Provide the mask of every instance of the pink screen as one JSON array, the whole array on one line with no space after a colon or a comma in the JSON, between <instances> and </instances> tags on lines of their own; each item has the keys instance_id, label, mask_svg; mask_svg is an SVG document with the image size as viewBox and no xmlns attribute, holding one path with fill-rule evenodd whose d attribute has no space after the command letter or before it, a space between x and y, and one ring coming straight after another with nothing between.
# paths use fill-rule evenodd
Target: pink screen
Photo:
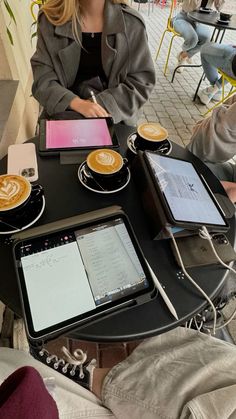
<instances>
[{"instance_id":1,"label":"pink screen","mask_svg":"<svg viewBox=\"0 0 236 419\"><path fill-rule=\"evenodd\" d=\"M87 119L83 120L52 120L46 122L46 149L67 148L75 148L97 146L107 146L112 145L112 141L110 135L107 125L106 120L100 119Z\"/></svg>"}]
</instances>

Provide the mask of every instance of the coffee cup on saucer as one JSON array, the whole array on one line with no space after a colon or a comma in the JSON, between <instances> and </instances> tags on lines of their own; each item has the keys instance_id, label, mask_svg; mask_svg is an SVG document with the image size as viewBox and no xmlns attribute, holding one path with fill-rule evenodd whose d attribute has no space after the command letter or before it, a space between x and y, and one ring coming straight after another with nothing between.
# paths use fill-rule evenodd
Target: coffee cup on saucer
<instances>
[{"instance_id":1,"label":"coffee cup on saucer","mask_svg":"<svg viewBox=\"0 0 236 419\"><path fill-rule=\"evenodd\" d=\"M168 131L158 123L154 122L149 122L151 123L143 123L137 126L137 132L136 147L141 150L157 150L158 152L158 148L162 146L167 139L168 135Z\"/></svg>"},{"instance_id":2,"label":"coffee cup on saucer","mask_svg":"<svg viewBox=\"0 0 236 419\"><path fill-rule=\"evenodd\" d=\"M227 22L231 19L232 15L233 14L223 13L225 12L220 12L220 20L223 21Z\"/></svg>"},{"instance_id":3,"label":"coffee cup on saucer","mask_svg":"<svg viewBox=\"0 0 236 419\"><path fill-rule=\"evenodd\" d=\"M111 149L97 149L89 153L87 157L86 163L89 171L88 175L92 175L95 181L99 182L99 184L113 186L115 188L121 183L124 178L128 161L124 158L117 152Z\"/></svg>"},{"instance_id":4,"label":"coffee cup on saucer","mask_svg":"<svg viewBox=\"0 0 236 419\"><path fill-rule=\"evenodd\" d=\"M28 208L28 204L33 203L36 198L43 196L43 188L39 185L33 185L24 177L20 175L10 174L5 174L0 176L0 220L10 216L19 217Z\"/></svg>"}]
</instances>

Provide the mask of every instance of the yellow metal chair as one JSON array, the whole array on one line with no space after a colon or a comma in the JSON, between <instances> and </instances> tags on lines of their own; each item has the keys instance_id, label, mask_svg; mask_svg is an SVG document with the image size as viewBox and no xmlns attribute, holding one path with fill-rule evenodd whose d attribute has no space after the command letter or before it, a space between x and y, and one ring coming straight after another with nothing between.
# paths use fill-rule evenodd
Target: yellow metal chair
<instances>
[{"instance_id":1,"label":"yellow metal chair","mask_svg":"<svg viewBox=\"0 0 236 419\"><path fill-rule=\"evenodd\" d=\"M35 23L37 20L37 18L34 12L34 7L36 6L40 7L44 2L43 0L32 0L31 5L30 3L30 8L31 14Z\"/></svg>"},{"instance_id":2,"label":"yellow metal chair","mask_svg":"<svg viewBox=\"0 0 236 419\"><path fill-rule=\"evenodd\" d=\"M165 63L164 70L164 75L166 75L170 53L172 48L172 44L174 39L176 36L180 36L180 34L174 30L172 23L173 13L177 5L177 1L175 0L171 0L171 4L169 16L167 22L167 26L162 35L158 49L155 57L155 61L156 61L159 55L166 32L172 34L169 44L168 51Z\"/></svg>"},{"instance_id":3,"label":"yellow metal chair","mask_svg":"<svg viewBox=\"0 0 236 419\"><path fill-rule=\"evenodd\" d=\"M209 113L214 109L220 105L232 95L235 93L236 93L236 79L234 79L222 71L223 70L218 69L218 73L221 75L222 79L222 99L219 101L206 112L203 116L205 116ZM231 84L231 88L228 94L225 97L225 82L227 82Z\"/></svg>"}]
</instances>

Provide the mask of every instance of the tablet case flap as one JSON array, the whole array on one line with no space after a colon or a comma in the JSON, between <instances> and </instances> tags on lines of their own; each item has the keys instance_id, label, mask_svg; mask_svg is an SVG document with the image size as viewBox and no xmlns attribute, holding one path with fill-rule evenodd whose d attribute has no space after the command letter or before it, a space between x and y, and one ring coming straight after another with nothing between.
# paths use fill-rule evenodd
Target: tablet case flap
<instances>
[{"instance_id":1,"label":"tablet case flap","mask_svg":"<svg viewBox=\"0 0 236 419\"><path fill-rule=\"evenodd\" d=\"M23 240L42 235L46 233L49 233L60 230L65 228L72 227L76 225L80 225L89 221L94 221L104 219L111 215L118 214L124 214L123 210L118 206L112 206L104 208L88 212L71 217L55 221L56 222L49 223L42 225L14 234L11 238L15 241Z\"/></svg>"}]
</instances>

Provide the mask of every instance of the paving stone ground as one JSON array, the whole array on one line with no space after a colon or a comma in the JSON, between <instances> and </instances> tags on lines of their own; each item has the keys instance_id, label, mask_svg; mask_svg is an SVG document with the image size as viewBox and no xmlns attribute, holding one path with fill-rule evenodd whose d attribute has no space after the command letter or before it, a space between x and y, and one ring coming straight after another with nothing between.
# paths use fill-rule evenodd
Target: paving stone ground
<instances>
[{"instance_id":1,"label":"paving stone ground","mask_svg":"<svg viewBox=\"0 0 236 419\"><path fill-rule=\"evenodd\" d=\"M188 68L181 74L176 74L174 82L170 83L173 71L176 65L176 57L181 48L183 41L179 36L175 38L169 62L169 69L166 78L163 73L163 69L168 47L168 42L171 35L167 33L158 59L155 63L156 73L156 85L149 100L145 105L138 121L159 121L168 131L171 139L180 145L185 146L190 140L193 127L197 121L203 118L203 114L209 109L198 101L193 102L193 96L199 80L202 74L202 68ZM167 20L169 13L169 5L162 7L159 5L154 5L153 9L148 17L148 6L145 4L140 4L140 11L146 22L150 48L154 58L162 34L166 26ZM236 45L236 31L227 30L223 42ZM226 0L226 5L224 9L236 13L236 0ZM193 59L193 64L200 64L200 56L198 53ZM132 1L132 7L138 8L137 4ZM202 87L208 86L207 82L203 82Z\"/></svg>"}]
</instances>

